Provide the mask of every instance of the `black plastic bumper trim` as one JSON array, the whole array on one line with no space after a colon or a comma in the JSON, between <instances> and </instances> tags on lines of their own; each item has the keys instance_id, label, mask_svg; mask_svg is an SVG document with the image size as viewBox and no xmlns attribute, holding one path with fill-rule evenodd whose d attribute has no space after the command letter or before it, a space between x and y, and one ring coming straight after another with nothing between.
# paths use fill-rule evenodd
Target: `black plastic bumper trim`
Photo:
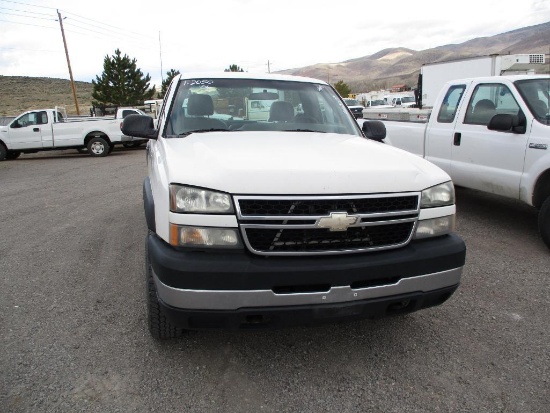
<instances>
[{"instance_id":1,"label":"black plastic bumper trim","mask_svg":"<svg viewBox=\"0 0 550 413\"><path fill-rule=\"evenodd\" d=\"M243 252L209 252L176 250L152 233L150 233L147 240L150 260L156 275L162 283L174 288L204 290L262 290L295 285L310 285L329 284L333 286L340 286L376 282L376 280L396 277L403 278L435 273L462 267L465 262L466 247L461 238L454 234L442 237L412 242L405 247L392 250L354 254L329 256L289 257L263 257Z\"/></svg>"}]
</instances>

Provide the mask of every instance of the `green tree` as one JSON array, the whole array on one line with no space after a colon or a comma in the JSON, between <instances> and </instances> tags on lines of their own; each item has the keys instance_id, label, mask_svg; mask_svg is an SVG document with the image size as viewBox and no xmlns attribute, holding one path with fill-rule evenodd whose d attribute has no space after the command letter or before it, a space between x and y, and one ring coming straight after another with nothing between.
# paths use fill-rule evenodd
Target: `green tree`
<instances>
[{"instance_id":1,"label":"green tree","mask_svg":"<svg viewBox=\"0 0 550 413\"><path fill-rule=\"evenodd\" d=\"M130 59L125 53L123 57L120 50L116 48L115 53L112 57L107 55L104 59L103 72L101 76L96 76L96 80L92 80L93 87L92 96L94 100L92 104L99 107L111 105L116 106L129 106L142 105L144 100L151 99L155 94L155 88L150 88L150 74L144 75L136 64L136 59Z\"/></svg>"},{"instance_id":2,"label":"green tree","mask_svg":"<svg viewBox=\"0 0 550 413\"><path fill-rule=\"evenodd\" d=\"M340 80L334 84L334 87L341 97L346 98L347 98L351 91L351 89L344 81Z\"/></svg>"},{"instance_id":3,"label":"green tree","mask_svg":"<svg viewBox=\"0 0 550 413\"><path fill-rule=\"evenodd\" d=\"M174 77L180 74L180 70L170 69L170 71L166 72L166 77L162 82L161 87L161 91L158 95L158 98L163 98L167 91L169 85Z\"/></svg>"},{"instance_id":4,"label":"green tree","mask_svg":"<svg viewBox=\"0 0 550 413\"><path fill-rule=\"evenodd\" d=\"M237 65L235 64L231 64L228 68L223 71L226 72L244 72L244 70Z\"/></svg>"}]
</instances>

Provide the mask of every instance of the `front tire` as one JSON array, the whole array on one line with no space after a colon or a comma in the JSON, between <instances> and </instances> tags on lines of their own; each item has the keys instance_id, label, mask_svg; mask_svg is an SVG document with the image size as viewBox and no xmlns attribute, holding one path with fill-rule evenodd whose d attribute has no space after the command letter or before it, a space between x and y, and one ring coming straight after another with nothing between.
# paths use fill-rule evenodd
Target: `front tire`
<instances>
[{"instance_id":1,"label":"front tire","mask_svg":"<svg viewBox=\"0 0 550 413\"><path fill-rule=\"evenodd\" d=\"M184 333L184 329L181 328L174 325L167 319L159 302L156 287L154 280L147 247L146 248L146 288L147 316L149 329L152 336L157 339L169 339L181 337Z\"/></svg>"},{"instance_id":2,"label":"front tire","mask_svg":"<svg viewBox=\"0 0 550 413\"><path fill-rule=\"evenodd\" d=\"M8 160L14 160L18 158L21 154L21 152L19 151L7 151L6 158Z\"/></svg>"},{"instance_id":3,"label":"front tire","mask_svg":"<svg viewBox=\"0 0 550 413\"><path fill-rule=\"evenodd\" d=\"M87 144L88 153L92 156L99 157L103 157L109 154L110 145L107 140L102 137L93 137Z\"/></svg>"},{"instance_id":4,"label":"front tire","mask_svg":"<svg viewBox=\"0 0 550 413\"><path fill-rule=\"evenodd\" d=\"M538 219L538 225L540 234L544 242L549 249L550 247L550 195L544 202L539 212Z\"/></svg>"}]
</instances>

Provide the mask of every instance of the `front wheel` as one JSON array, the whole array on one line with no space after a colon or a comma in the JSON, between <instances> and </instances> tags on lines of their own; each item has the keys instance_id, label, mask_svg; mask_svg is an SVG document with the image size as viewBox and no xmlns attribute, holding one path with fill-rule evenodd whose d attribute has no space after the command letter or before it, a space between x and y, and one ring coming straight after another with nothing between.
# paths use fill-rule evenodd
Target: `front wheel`
<instances>
[{"instance_id":1,"label":"front wheel","mask_svg":"<svg viewBox=\"0 0 550 413\"><path fill-rule=\"evenodd\" d=\"M539 212L538 219L538 225L540 234L544 242L549 249L550 247L550 195L544 202Z\"/></svg>"},{"instance_id":2,"label":"front wheel","mask_svg":"<svg viewBox=\"0 0 550 413\"><path fill-rule=\"evenodd\" d=\"M0 161L6 160L7 158L7 150L1 142L0 144Z\"/></svg>"},{"instance_id":3,"label":"front wheel","mask_svg":"<svg viewBox=\"0 0 550 413\"><path fill-rule=\"evenodd\" d=\"M7 151L6 158L8 160L14 160L18 158L21 154L21 152L19 151L13 151L9 150L11 151Z\"/></svg>"},{"instance_id":4,"label":"front wheel","mask_svg":"<svg viewBox=\"0 0 550 413\"><path fill-rule=\"evenodd\" d=\"M88 143L87 148L88 152L91 156L102 157L107 156L109 152L110 145L105 138L101 137L93 137Z\"/></svg>"},{"instance_id":5,"label":"front wheel","mask_svg":"<svg viewBox=\"0 0 550 413\"><path fill-rule=\"evenodd\" d=\"M152 336L157 339L168 339L181 337L184 333L184 329L181 328L174 325L167 319L158 299L157 291L153 276L152 269L148 254L147 247L146 250L146 288L147 316L149 329Z\"/></svg>"}]
</instances>

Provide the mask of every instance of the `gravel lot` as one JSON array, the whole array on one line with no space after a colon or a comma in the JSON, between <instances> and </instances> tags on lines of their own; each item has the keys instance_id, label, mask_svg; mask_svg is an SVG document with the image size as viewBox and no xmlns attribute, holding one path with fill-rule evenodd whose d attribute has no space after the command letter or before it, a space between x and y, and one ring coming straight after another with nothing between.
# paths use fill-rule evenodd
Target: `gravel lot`
<instances>
[{"instance_id":1,"label":"gravel lot","mask_svg":"<svg viewBox=\"0 0 550 413\"><path fill-rule=\"evenodd\" d=\"M143 253L145 230L141 201L142 181L146 173L145 152L141 150L115 150L109 157L97 159L71 151L23 155L16 161L0 162L0 277L1 305L0 412L10 412L388 412L548 412L550 396L550 253L537 234L536 211L521 203L458 188L458 231L469 247L462 286L445 305L397 318L316 327L256 332L192 332L178 341L158 342L150 337L145 324Z\"/></svg>"}]
</instances>

